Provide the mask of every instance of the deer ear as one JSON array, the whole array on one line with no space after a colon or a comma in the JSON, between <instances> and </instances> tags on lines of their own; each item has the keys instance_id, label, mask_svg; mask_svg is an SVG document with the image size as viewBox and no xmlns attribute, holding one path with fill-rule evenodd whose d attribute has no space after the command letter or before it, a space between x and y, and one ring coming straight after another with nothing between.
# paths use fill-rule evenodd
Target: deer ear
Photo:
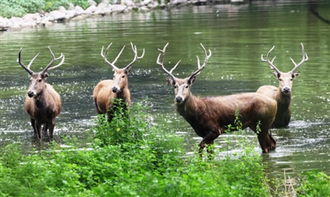
<instances>
[{"instance_id":1,"label":"deer ear","mask_svg":"<svg viewBox=\"0 0 330 197\"><path fill-rule=\"evenodd\" d=\"M196 79L196 76L194 76L188 79L188 84L191 85L193 84Z\"/></svg>"},{"instance_id":2,"label":"deer ear","mask_svg":"<svg viewBox=\"0 0 330 197\"><path fill-rule=\"evenodd\" d=\"M300 75L299 74L298 72L294 72L296 73L292 73L292 78L294 78Z\"/></svg>"},{"instance_id":3,"label":"deer ear","mask_svg":"<svg viewBox=\"0 0 330 197\"><path fill-rule=\"evenodd\" d=\"M175 85L175 81L170 77L166 79L168 80L167 81L169 85L174 86Z\"/></svg>"},{"instance_id":4,"label":"deer ear","mask_svg":"<svg viewBox=\"0 0 330 197\"><path fill-rule=\"evenodd\" d=\"M280 73L279 73L275 71L273 73L276 78L280 78Z\"/></svg>"},{"instance_id":5,"label":"deer ear","mask_svg":"<svg viewBox=\"0 0 330 197\"><path fill-rule=\"evenodd\" d=\"M42 78L47 78L49 75L46 71L43 75L42 73Z\"/></svg>"},{"instance_id":6,"label":"deer ear","mask_svg":"<svg viewBox=\"0 0 330 197\"><path fill-rule=\"evenodd\" d=\"M131 68L127 68L126 70L125 68L125 74L127 75L131 72Z\"/></svg>"}]
</instances>

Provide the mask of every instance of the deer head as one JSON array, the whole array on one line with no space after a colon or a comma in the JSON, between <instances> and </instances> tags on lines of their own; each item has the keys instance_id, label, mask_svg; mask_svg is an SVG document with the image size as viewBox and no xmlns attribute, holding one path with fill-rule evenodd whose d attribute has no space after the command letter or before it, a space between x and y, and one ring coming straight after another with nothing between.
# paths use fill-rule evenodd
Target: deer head
<instances>
[{"instance_id":1,"label":"deer head","mask_svg":"<svg viewBox=\"0 0 330 197\"><path fill-rule=\"evenodd\" d=\"M35 72L30 69L31 65L32 65L34 60L38 57L39 53L37 54L32 58L27 66L25 66L22 62L21 53L22 55L22 47L19 51L18 55L17 62L23 69L29 73L30 77L30 84L28 89L28 93L27 93L29 97L34 97L40 95L46 86L46 84L45 80L47 79L48 75L48 71L52 70L60 66L64 63L65 57L62 52L59 58L55 56L50 47L48 47L52 57L51 61L48 64L43 70L39 72ZM55 61L60 60L61 60L58 65L53 65Z\"/></svg>"},{"instance_id":2,"label":"deer head","mask_svg":"<svg viewBox=\"0 0 330 197\"><path fill-rule=\"evenodd\" d=\"M202 66L198 56L196 56L197 58L197 63L198 69L191 74L191 75L186 78L178 78L174 76L172 72L174 71L181 61L181 60L178 61L171 70L167 70L164 65L164 57L168 43L162 48L164 49L158 49L160 53L159 54L157 60L157 64L161 66L162 70L169 76L169 83L173 86L175 95L175 100L178 104L182 103L189 97L191 93L190 89L196 78L205 67L208 62L208 61L211 56L211 50L206 50L204 46L200 44L205 54L205 58L203 63Z\"/></svg>"},{"instance_id":3,"label":"deer head","mask_svg":"<svg viewBox=\"0 0 330 197\"><path fill-rule=\"evenodd\" d=\"M308 57L306 52L305 52L303 43L301 43L302 53L302 59L298 64L291 58L290 58L293 64L294 64L294 68L291 71L287 72L281 72L273 63L276 57L275 55L270 61L269 56L270 52L276 47L274 46L270 49L266 55L266 57L264 57L263 53L261 56L261 61L268 63L268 64L273 71L273 73L278 80L279 82L279 86L281 93L286 94L284 95L289 95L291 94L292 86L292 82L299 74L299 73L295 71L305 62L308 60Z\"/></svg>"},{"instance_id":4,"label":"deer head","mask_svg":"<svg viewBox=\"0 0 330 197\"><path fill-rule=\"evenodd\" d=\"M145 52L144 48L142 53L139 57L138 55L137 48L132 42L130 43L134 54L133 60L127 65L123 68L118 68L115 64L118 59L124 50L125 48L125 44L122 48L114 60L111 63L106 57L110 48L112 44L111 42L105 49L102 45L101 55L105 61L107 63L112 67L114 72L113 79L113 87L111 88L114 93L117 93L124 89L124 88L128 86L128 81L127 76L133 64L138 60L143 58Z\"/></svg>"}]
</instances>

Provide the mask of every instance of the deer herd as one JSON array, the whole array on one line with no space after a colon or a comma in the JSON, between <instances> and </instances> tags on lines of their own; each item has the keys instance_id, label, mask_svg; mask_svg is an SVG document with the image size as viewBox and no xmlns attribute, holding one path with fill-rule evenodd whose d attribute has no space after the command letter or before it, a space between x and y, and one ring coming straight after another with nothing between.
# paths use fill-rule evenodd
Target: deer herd
<instances>
[{"instance_id":1,"label":"deer herd","mask_svg":"<svg viewBox=\"0 0 330 197\"><path fill-rule=\"evenodd\" d=\"M214 140L221 134L225 133L229 127L233 130L243 129L248 127L254 131L257 135L258 140L263 153L267 153L276 148L276 142L271 133L270 129L287 127L289 123L291 115L290 108L292 89L292 81L299 75L296 71L308 58L308 57L301 42L302 55L302 59L298 64L291 58L290 58L295 67L289 72L281 72L274 64L275 57L271 58L269 56L275 47L274 45L267 53L266 56L261 55L261 61L267 63L280 83L278 87L267 85L259 87L256 92L249 92L222 96L198 97L191 92L191 88L197 77L207 65L212 53L210 49L207 50L202 44L200 44L205 56L203 62L197 55L197 68L193 73L185 78L176 77L173 73L180 63L179 60L169 71L164 64L165 55L168 43L162 49L158 49L159 53L156 62L168 77L169 84L174 88L176 110L191 126L202 139L199 145L199 151L202 152L205 147L214 143ZM30 61L27 66L22 63L22 49L19 50L17 62L30 76L30 83L24 105L25 111L29 114L35 138L40 141L44 134L50 140L52 140L55 123L55 119L61 112L62 105L60 96L52 86L46 82L49 71L59 67L64 63L65 57L62 53L57 57L49 46L48 48L51 55L51 60L41 72L33 72L30 67L39 54L35 55ZM132 60L129 64L122 68L116 67L116 62L126 47L124 45L113 61L109 61L107 57L112 44L111 42L106 48L102 46L101 55L105 62L110 65L114 73L112 79L104 80L100 81L95 87L93 91L93 98L95 105L97 114L107 114L108 121L111 122L114 108L116 104L115 99L121 99L125 105L123 109L127 109L131 104L131 95L128 85L128 76L133 64L144 57L145 51L144 48L139 56L136 45L130 43L134 56Z\"/></svg>"}]
</instances>

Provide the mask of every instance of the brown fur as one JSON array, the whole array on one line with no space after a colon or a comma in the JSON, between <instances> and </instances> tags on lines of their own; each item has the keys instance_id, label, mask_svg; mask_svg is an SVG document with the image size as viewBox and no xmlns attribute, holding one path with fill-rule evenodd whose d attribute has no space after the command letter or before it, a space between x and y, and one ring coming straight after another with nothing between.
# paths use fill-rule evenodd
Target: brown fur
<instances>
[{"instance_id":1,"label":"brown fur","mask_svg":"<svg viewBox=\"0 0 330 197\"><path fill-rule=\"evenodd\" d=\"M122 99L128 106L131 105L131 96L130 92L128 88L128 84L126 82L126 85L122 88L120 92L114 93L112 90L114 84L114 80L103 80L98 83L94 89L93 94L93 98L96 106L96 110L98 114L103 114L107 113L109 121L111 121L112 117L110 109L113 107L113 100L117 98L118 99Z\"/></svg>"},{"instance_id":2,"label":"brown fur","mask_svg":"<svg viewBox=\"0 0 330 197\"><path fill-rule=\"evenodd\" d=\"M265 85L258 88L257 93L263 94L264 95L270 98L273 98L277 103L277 111L275 119L272 125L273 128L282 128L288 126L289 123L291 118L291 112L290 108L291 98L291 94L286 94L282 93L279 87L277 87L269 85Z\"/></svg>"},{"instance_id":3,"label":"brown fur","mask_svg":"<svg viewBox=\"0 0 330 197\"><path fill-rule=\"evenodd\" d=\"M190 93L185 98L183 102L176 104L178 113L188 122L199 136L203 138L203 139L199 145L202 150L206 144L213 144L213 142L220 134L224 133L228 125L235 125L237 118L242 124L243 129L248 127L257 133L259 142L263 152L267 153L271 150L275 149L276 143L269 130L275 117L277 106L275 101L257 93L245 93L226 96L199 98L194 96ZM260 132L258 129L259 126Z\"/></svg>"},{"instance_id":4,"label":"brown fur","mask_svg":"<svg viewBox=\"0 0 330 197\"><path fill-rule=\"evenodd\" d=\"M33 127L35 137L39 140L43 139L42 138L41 128L43 125L43 133L48 136L50 140L53 138L53 133L55 125L55 118L60 114L62 105L60 96L49 83L45 83L48 76L48 71L52 70L60 66L64 63L65 57L62 52L57 58L49 46L48 48L51 54L52 58L46 67L40 72L35 72L30 69L30 67L36 58L38 57L39 53L32 58L27 66L23 63L21 58L22 54L22 47L19 51L18 55L17 62L23 69L29 73L30 77L30 83L27 95L25 100L24 107L26 112L30 115L32 127ZM61 61L56 65L53 64L58 60Z\"/></svg>"},{"instance_id":5,"label":"brown fur","mask_svg":"<svg viewBox=\"0 0 330 197\"><path fill-rule=\"evenodd\" d=\"M44 83L44 87L40 93L34 97L26 96L24 106L26 112L30 115L32 127L33 127L35 136L39 139L41 139L41 127L43 124L43 130L46 134L49 129L49 138L51 139L53 138L53 134L55 123L55 118L60 114L62 105L60 96L49 83Z\"/></svg>"},{"instance_id":6,"label":"brown fur","mask_svg":"<svg viewBox=\"0 0 330 197\"><path fill-rule=\"evenodd\" d=\"M265 56L262 53L261 57L261 61L266 62L273 71L274 76L279 80L279 86L277 87L269 85L261 86L256 92L264 95L275 100L277 103L277 110L276 117L272 126L276 128L280 128L288 126L291 118L291 113L290 108L293 80L299 75L296 71L301 65L309 59L307 54L304 49L304 45L301 43L302 54L302 58L300 62L296 63L292 58L290 58L295 67L289 72L281 72L274 64L275 56L271 59L268 55L274 50L275 46L272 47Z\"/></svg>"},{"instance_id":7,"label":"brown fur","mask_svg":"<svg viewBox=\"0 0 330 197\"><path fill-rule=\"evenodd\" d=\"M270 128L274 120L277 108L276 102L272 99L257 93L246 93L223 96L200 98L196 97L192 94L190 89L196 78L205 67L212 54L211 50L207 50L202 44L200 44L205 54L205 58L202 65L198 56L197 57L197 63L198 69L185 79L175 77L172 73L178 65L180 61L170 70L167 70L164 65L164 57L168 43L162 49L158 49L159 53L157 60L157 64L159 64L165 73L170 75L169 82L173 87L174 89L176 105L178 113L188 122L199 136L203 138L199 145L201 153L206 145L213 144L214 140L221 134L224 133L229 126L233 126L237 129L242 129L249 127L258 134L258 140L263 152L267 153L271 150L275 149L276 143L270 132ZM238 128L240 126L243 128Z\"/></svg>"}]
</instances>

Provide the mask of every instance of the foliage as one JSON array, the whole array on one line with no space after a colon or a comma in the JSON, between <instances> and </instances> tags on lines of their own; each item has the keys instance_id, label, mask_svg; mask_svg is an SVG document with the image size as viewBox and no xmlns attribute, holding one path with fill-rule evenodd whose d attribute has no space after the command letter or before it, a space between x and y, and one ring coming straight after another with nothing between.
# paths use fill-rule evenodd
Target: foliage
<instances>
[{"instance_id":1,"label":"foliage","mask_svg":"<svg viewBox=\"0 0 330 197\"><path fill-rule=\"evenodd\" d=\"M306 197L319 197L330 196L330 176L326 175L324 172L314 171L308 171L303 174L303 178L300 186L298 187L297 191L299 195L299 196Z\"/></svg>"},{"instance_id":2,"label":"foliage","mask_svg":"<svg viewBox=\"0 0 330 197\"><path fill-rule=\"evenodd\" d=\"M70 4L80 6L85 9L89 6L88 0L1 0L0 7L0 16L9 17L18 16L22 16L28 13L34 13L42 11L50 11L58 9L61 5L62 6L66 8L69 8Z\"/></svg>"},{"instance_id":3,"label":"foliage","mask_svg":"<svg viewBox=\"0 0 330 197\"><path fill-rule=\"evenodd\" d=\"M93 130L95 136L91 147L87 149L80 149L74 148L66 149L55 146L46 151L38 151L28 154L22 154L19 145L9 145L2 152L0 156L0 196L221 196L269 196L260 156L248 150L238 155L239 159L225 158L221 160L203 160L198 155L190 157L186 156L183 150L183 139L168 130L164 123L151 123L150 116L144 112L144 106L137 105L128 111L129 116L123 116L122 111L118 111L110 124L106 122L102 116L98 117L97 125Z\"/></svg>"},{"instance_id":4,"label":"foliage","mask_svg":"<svg viewBox=\"0 0 330 197\"><path fill-rule=\"evenodd\" d=\"M1 0L0 9L0 15L5 17L20 16L21 16L27 13L31 13L41 11L44 5L44 1L42 0Z\"/></svg>"}]
</instances>

